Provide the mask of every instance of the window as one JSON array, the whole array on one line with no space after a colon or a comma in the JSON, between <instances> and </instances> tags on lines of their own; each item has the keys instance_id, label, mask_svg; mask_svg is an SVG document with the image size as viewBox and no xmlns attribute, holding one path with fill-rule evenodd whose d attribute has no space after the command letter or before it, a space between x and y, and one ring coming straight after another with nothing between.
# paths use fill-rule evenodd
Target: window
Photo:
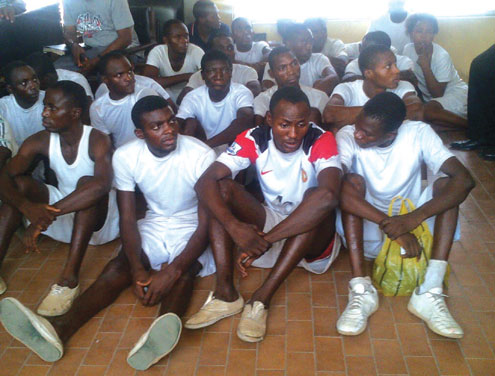
<instances>
[{"instance_id":1,"label":"window","mask_svg":"<svg viewBox=\"0 0 495 376\"><path fill-rule=\"evenodd\" d=\"M49 5L55 4L59 2L58 0L23 0L26 4L26 10L29 11L35 10Z\"/></svg>"},{"instance_id":2,"label":"window","mask_svg":"<svg viewBox=\"0 0 495 376\"><path fill-rule=\"evenodd\" d=\"M311 17L321 17L329 19L373 19L387 12L389 0L302 0L231 0L235 17L242 16L251 19L253 23L274 23L278 19L291 19L299 22ZM445 16L459 16L495 14L495 2L491 0L471 0L467 1L437 0L408 0L406 4L406 9L411 12L428 12L440 17Z\"/></svg>"}]
</instances>

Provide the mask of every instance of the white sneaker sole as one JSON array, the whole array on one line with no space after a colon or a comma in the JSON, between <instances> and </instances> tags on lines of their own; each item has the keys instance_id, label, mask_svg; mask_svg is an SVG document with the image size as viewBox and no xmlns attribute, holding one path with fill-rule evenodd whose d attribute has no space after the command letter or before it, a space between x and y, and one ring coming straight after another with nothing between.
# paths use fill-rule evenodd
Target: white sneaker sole
<instances>
[{"instance_id":1,"label":"white sneaker sole","mask_svg":"<svg viewBox=\"0 0 495 376\"><path fill-rule=\"evenodd\" d=\"M442 333L438 330L430 325L430 324L427 318L422 315L417 311L416 310L413 305L409 302L407 307L409 312L421 319L425 322L430 330L439 335L445 337L449 338L458 339L463 338L463 334L458 334L454 333L448 334Z\"/></svg>"},{"instance_id":2,"label":"white sneaker sole","mask_svg":"<svg viewBox=\"0 0 495 376\"><path fill-rule=\"evenodd\" d=\"M219 321L223 319L237 314L241 312L243 312L242 311L244 307L242 306L237 310L232 312L226 313L208 321L196 324L189 324L187 321L184 325L185 328L190 329L200 329L214 324Z\"/></svg>"},{"instance_id":3,"label":"white sneaker sole","mask_svg":"<svg viewBox=\"0 0 495 376\"><path fill-rule=\"evenodd\" d=\"M259 342L263 340L264 338L264 336L258 337L254 337L245 335L240 332L238 328L237 331L237 336L243 341L253 343Z\"/></svg>"},{"instance_id":4,"label":"white sneaker sole","mask_svg":"<svg viewBox=\"0 0 495 376\"><path fill-rule=\"evenodd\" d=\"M368 316L368 319L365 326L358 331L352 331L340 330L336 324L336 326L337 332L342 335L351 336L356 336L361 334L367 329L368 325L369 319L378 309L378 304L370 313Z\"/></svg>"},{"instance_id":5,"label":"white sneaker sole","mask_svg":"<svg viewBox=\"0 0 495 376\"><path fill-rule=\"evenodd\" d=\"M166 313L155 320L147 331L138 341L127 357L127 361L130 366L137 370L146 370L161 359L170 353L175 347L179 341L182 329L182 323L179 317L173 313Z\"/></svg>"},{"instance_id":6,"label":"white sneaker sole","mask_svg":"<svg viewBox=\"0 0 495 376\"><path fill-rule=\"evenodd\" d=\"M46 324L37 317L29 310L16 300L12 298L5 298L0 303L0 320L9 334L22 343L38 355L39 357L48 362L54 362L60 359L63 355L63 348L58 338L53 338L53 334L46 329Z\"/></svg>"}]
</instances>

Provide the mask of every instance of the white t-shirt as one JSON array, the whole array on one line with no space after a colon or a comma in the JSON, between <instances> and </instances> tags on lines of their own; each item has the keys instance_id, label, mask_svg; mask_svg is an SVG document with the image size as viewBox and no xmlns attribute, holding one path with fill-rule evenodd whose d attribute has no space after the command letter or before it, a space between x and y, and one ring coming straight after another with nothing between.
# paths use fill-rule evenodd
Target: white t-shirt
<instances>
[{"instance_id":1,"label":"white t-shirt","mask_svg":"<svg viewBox=\"0 0 495 376\"><path fill-rule=\"evenodd\" d=\"M300 66L300 84L303 85L312 87L315 81L322 78L322 74L324 69L328 67L336 74L334 69L328 58L324 55L320 53L312 53L312 54L309 60ZM269 80L275 82L268 72L269 68L269 64L266 64L264 72L263 80Z\"/></svg>"},{"instance_id":2,"label":"white t-shirt","mask_svg":"<svg viewBox=\"0 0 495 376\"><path fill-rule=\"evenodd\" d=\"M199 47L191 43L189 43L183 65L179 71L175 71L171 66L168 54L168 46L164 44L153 48L148 55L146 64L153 66L159 69L159 75L162 77L168 77L188 73L193 73L201 69L201 60L205 52ZM176 102L177 98L181 91L186 85L186 82L183 82L166 88L174 102Z\"/></svg>"},{"instance_id":3,"label":"white t-shirt","mask_svg":"<svg viewBox=\"0 0 495 376\"><path fill-rule=\"evenodd\" d=\"M11 156L13 157L17 153L18 147L18 146L14 138L14 136L9 124L9 123L0 116L0 147L2 147L6 148L11 151Z\"/></svg>"},{"instance_id":4,"label":"white t-shirt","mask_svg":"<svg viewBox=\"0 0 495 376\"><path fill-rule=\"evenodd\" d=\"M208 87L204 85L188 93L184 98L180 106L177 117L185 120L189 118L196 118L202 126L205 132L207 139L210 139L228 128L233 120L237 118L237 112L240 108L249 107L253 107L253 95L251 91L241 84L231 83L229 92L225 98L219 102L213 102L210 98L208 91Z\"/></svg>"},{"instance_id":5,"label":"white t-shirt","mask_svg":"<svg viewBox=\"0 0 495 376\"><path fill-rule=\"evenodd\" d=\"M257 63L263 61L263 50L269 46L267 42L263 41L256 41L258 42L253 42L252 46L250 50L246 52L239 52L235 45L235 60L238 61L251 64Z\"/></svg>"},{"instance_id":6,"label":"white t-shirt","mask_svg":"<svg viewBox=\"0 0 495 376\"><path fill-rule=\"evenodd\" d=\"M117 190L134 192L137 185L143 193L150 211L166 218L196 215L198 203L194 186L201 175L215 160L216 154L207 146L195 138L183 135L178 135L176 149L161 159L150 152L144 140L136 139L117 149L113 156L114 184Z\"/></svg>"},{"instance_id":7,"label":"white t-shirt","mask_svg":"<svg viewBox=\"0 0 495 376\"><path fill-rule=\"evenodd\" d=\"M399 127L397 137L390 146L383 148L378 147L360 148L355 141L354 136L355 125L348 125L344 127L337 133L336 138L342 165L346 167L349 172L360 174L366 182L366 200L383 212L387 212L391 200L398 195L411 199L413 203L417 203L421 193L421 167L423 160L435 176L443 163L454 155L444 146L442 141L427 123L415 121L406 121Z\"/></svg>"},{"instance_id":8,"label":"white t-shirt","mask_svg":"<svg viewBox=\"0 0 495 376\"><path fill-rule=\"evenodd\" d=\"M169 99L170 97L169 93L159 84L153 79L148 77L139 75L135 75L135 92L142 90L140 89L148 88L153 90L165 99ZM109 92L107 85L103 82L98 88L95 94L95 98L97 99Z\"/></svg>"},{"instance_id":9,"label":"white t-shirt","mask_svg":"<svg viewBox=\"0 0 495 376\"><path fill-rule=\"evenodd\" d=\"M45 129L42 125L43 100L46 92L40 90L38 101L34 105L27 109L25 109L18 105L13 94L0 98L0 114L10 125L16 142L19 146L30 136L40 131Z\"/></svg>"},{"instance_id":10,"label":"white t-shirt","mask_svg":"<svg viewBox=\"0 0 495 376\"><path fill-rule=\"evenodd\" d=\"M339 57L341 56L346 57L348 56L346 52L345 45L341 40L328 37L325 43L321 52L323 54L329 58L332 57Z\"/></svg>"},{"instance_id":11,"label":"white t-shirt","mask_svg":"<svg viewBox=\"0 0 495 376\"><path fill-rule=\"evenodd\" d=\"M258 80L258 75L256 71L252 68L248 66L240 64L233 64L231 81L245 86L249 82ZM201 71L198 71L191 76L186 86L195 89L205 84L205 82L201 75Z\"/></svg>"},{"instance_id":12,"label":"white t-shirt","mask_svg":"<svg viewBox=\"0 0 495 376\"><path fill-rule=\"evenodd\" d=\"M111 99L109 93L107 93L95 100L90 107L90 117L92 126L111 136L115 149L130 141L136 139L134 132L135 126L131 117L131 112L134 105L141 98L152 95L158 95L156 92L148 88L144 88L129 95L119 100L115 100Z\"/></svg>"},{"instance_id":13,"label":"white t-shirt","mask_svg":"<svg viewBox=\"0 0 495 376\"><path fill-rule=\"evenodd\" d=\"M406 56L396 54L396 63L397 67L400 71L413 70L414 64L414 63L411 59ZM358 60L359 59L355 59L350 62L347 65L345 70L345 74L363 75L359 67Z\"/></svg>"},{"instance_id":14,"label":"white t-shirt","mask_svg":"<svg viewBox=\"0 0 495 376\"><path fill-rule=\"evenodd\" d=\"M394 23L390 18L390 14L388 13L372 21L369 28L367 32L376 31L382 31L388 34L391 39L392 45L397 49L398 53L402 53L403 49L405 45L411 42L410 38L406 30L406 26L405 26L407 17L400 23Z\"/></svg>"},{"instance_id":15,"label":"white t-shirt","mask_svg":"<svg viewBox=\"0 0 495 376\"><path fill-rule=\"evenodd\" d=\"M87 96L91 97L91 99L94 99L94 97L89 83L87 79L81 74L80 73L64 69L56 69L56 70L58 77L58 81L67 80L72 81L77 83L83 87L85 91Z\"/></svg>"},{"instance_id":16,"label":"white t-shirt","mask_svg":"<svg viewBox=\"0 0 495 376\"><path fill-rule=\"evenodd\" d=\"M443 82L448 82L445 92L446 94L450 89L457 88L467 89L467 85L459 76L457 71L455 68L448 52L438 44L433 43L433 52L431 62L431 68L434 75L438 82L445 83ZM414 63L413 70L419 82L419 87L423 94L425 100L428 101L432 99L432 96L427 87L425 78L421 67L417 64L418 56L412 42L404 47L404 55L409 57Z\"/></svg>"},{"instance_id":17,"label":"white t-shirt","mask_svg":"<svg viewBox=\"0 0 495 376\"><path fill-rule=\"evenodd\" d=\"M307 86L301 85L300 87L302 91L306 94L309 100L310 106L317 109L322 113L329 99L327 95L322 91ZM271 98L278 89L278 85L276 85L259 94L254 100L254 111L255 115L259 115L265 117L267 111L269 111L269 106Z\"/></svg>"},{"instance_id":18,"label":"white t-shirt","mask_svg":"<svg viewBox=\"0 0 495 376\"><path fill-rule=\"evenodd\" d=\"M318 186L317 176L323 170L330 167L341 168L336 142L332 133L324 131L312 123L299 149L291 153L284 153L278 150L274 143L271 128L265 125L247 130L237 136L233 144L216 159L231 170L233 177L238 172L253 164L256 168L258 178L265 200L265 204L275 211L283 215L288 215L294 211L301 202L307 189Z\"/></svg>"},{"instance_id":19,"label":"white t-shirt","mask_svg":"<svg viewBox=\"0 0 495 376\"><path fill-rule=\"evenodd\" d=\"M349 43L345 44L345 50L350 60L356 59L359 57L360 51L361 42L352 42L354 43Z\"/></svg>"},{"instance_id":20,"label":"white t-shirt","mask_svg":"<svg viewBox=\"0 0 495 376\"><path fill-rule=\"evenodd\" d=\"M336 86L331 96L338 94L344 101L344 105L348 107L357 106L364 106L370 98L366 95L363 89L364 80L357 80L352 82L342 83ZM387 89L387 91L395 94L402 98L407 94L411 92L416 93L413 85L406 81L400 81L398 87L394 89Z\"/></svg>"}]
</instances>

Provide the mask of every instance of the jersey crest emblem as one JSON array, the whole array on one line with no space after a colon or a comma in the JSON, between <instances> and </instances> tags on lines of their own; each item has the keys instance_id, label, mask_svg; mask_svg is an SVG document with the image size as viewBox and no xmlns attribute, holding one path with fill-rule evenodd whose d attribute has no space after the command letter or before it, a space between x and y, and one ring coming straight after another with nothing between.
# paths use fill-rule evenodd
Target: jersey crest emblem
<instances>
[{"instance_id":1,"label":"jersey crest emblem","mask_svg":"<svg viewBox=\"0 0 495 376\"><path fill-rule=\"evenodd\" d=\"M306 172L302 167L301 169L301 174L302 182L305 183L308 181L308 176Z\"/></svg>"},{"instance_id":2,"label":"jersey crest emblem","mask_svg":"<svg viewBox=\"0 0 495 376\"><path fill-rule=\"evenodd\" d=\"M234 156L242 149L241 145L235 142L233 142L226 150L227 154Z\"/></svg>"}]
</instances>

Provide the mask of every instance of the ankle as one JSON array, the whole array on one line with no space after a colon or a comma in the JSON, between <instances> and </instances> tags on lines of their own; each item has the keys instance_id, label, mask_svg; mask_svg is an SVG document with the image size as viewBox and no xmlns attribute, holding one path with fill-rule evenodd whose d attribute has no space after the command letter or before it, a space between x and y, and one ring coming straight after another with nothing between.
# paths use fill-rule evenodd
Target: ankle
<instances>
[{"instance_id":1,"label":"ankle","mask_svg":"<svg viewBox=\"0 0 495 376\"><path fill-rule=\"evenodd\" d=\"M217 299L227 302L232 302L238 299L239 297L239 292L232 286L227 286L223 285L221 290L217 289L214 292L213 296Z\"/></svg>"},{"instance_id":2,"label":"ankle","mask_svg":"<svg viewBox=\"0 0 495 376\"><path fill-rule=\"evenodd\" d=\"M57 282L58 285L64 287L68 287L72 289L76 287L79 283L78 279L74 277L67 278L61 277Z\"/></svg>"}]
</instances>

